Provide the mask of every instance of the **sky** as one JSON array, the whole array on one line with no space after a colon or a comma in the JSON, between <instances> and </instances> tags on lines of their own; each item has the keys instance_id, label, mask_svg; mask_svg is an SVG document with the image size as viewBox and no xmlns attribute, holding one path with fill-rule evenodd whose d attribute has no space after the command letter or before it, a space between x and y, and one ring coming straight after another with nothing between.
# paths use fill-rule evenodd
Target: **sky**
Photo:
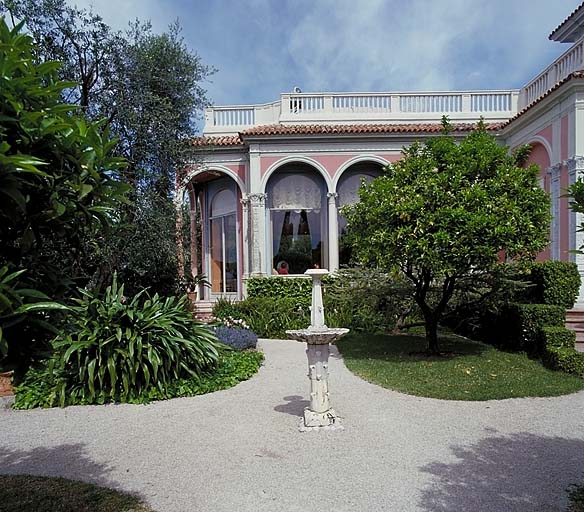
<instances>
[{"instance_id":1,"label":"sky","mask_svg":"<svg viewBox=\"0 0 584 512\"><path fill-rule=\"evenodd\" d=\"M132 19L151 20L155 32L162 32L175 20L179 19L187 46L217 71L205 86L214 105L256 104L274 101L297 86L304 92L435 91L520 88L568 48L569 44L548 41L548 34L579 5L580 0L67 0L70 4L85 8L92 7L112 28L123 29Z\"/></svg>"}]
</instances>

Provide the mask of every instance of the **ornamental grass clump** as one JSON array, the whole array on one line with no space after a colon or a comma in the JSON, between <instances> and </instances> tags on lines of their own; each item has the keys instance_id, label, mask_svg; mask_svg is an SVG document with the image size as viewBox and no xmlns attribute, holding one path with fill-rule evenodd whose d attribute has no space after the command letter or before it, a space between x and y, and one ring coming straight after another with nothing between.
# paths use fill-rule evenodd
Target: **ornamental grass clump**
<instances>
[{"instance_id":1,"label":"ornamental grass clump","mask_svg":"<svg viewBox=\"0 0 584 512\"><path fill-rule=\"evenodd\" d=\"M147 296L145 289L129 300L124 297L124 285L119 286L115 275L112 285L108 287L104 296L100 297L83 290L83 298L76 301L77 305L71 308L71 316L65 332L54 341L55 357L53 361L62 377L57 383L55 397L62 406L67 403L100 403L113 400L123 402L132 401L154 389L162 391L175 380L187 377L197 377L217 364L218 359L217 340L211 329L193 319L186 298Z\"/></svg>"}]
</instances>

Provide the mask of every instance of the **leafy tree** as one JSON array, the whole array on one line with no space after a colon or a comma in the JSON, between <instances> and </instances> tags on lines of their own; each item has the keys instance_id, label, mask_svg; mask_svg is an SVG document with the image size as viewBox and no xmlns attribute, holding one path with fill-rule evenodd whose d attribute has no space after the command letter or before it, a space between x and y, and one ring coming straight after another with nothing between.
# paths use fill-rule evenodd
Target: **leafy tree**
<instances>
[{"instance_id":1,"label":"leafy tree","mask_svg":"<svg viewBox=\"0 0 584 512\"><path fill-rule=\"evenodd\" d=\"M44 299L49 295L57 299L63 296L71 280L77 276L78 256L83 246L113 221L128 188L117 179L124 164L122 159L112 157L111 152L114 145L102 123L89 122L79 115L78 107L62 103L62 92L71 85L58 79L59 63L53 62L37 63L31 38L20 33L21 24L11 30L0 17L0 206L0 268L4 277L0 298L3 303L0 312L0 348L4 351L18 339L19 348L24 349L36 339L31 318L22 307L27 298Z\"/></svg>"},{"instance_id":2,"label":"leafy tree","mask_svg":"<svg viewBox=\"0 0 584 512\"><path fill-rule=\"evenodd\" d=\"M173 261L176 267L176 252L171 257L166 249L176 246L174 210L172 200L176 170L184 167L195 157L186 141L196 134L196 118L209 102L201 84L215 71L203 63L198 55L187 48L181 36L178 24L173 24L165 34L154 34L149 23L133 22L125 32L112 31L95 12L69 6L65 0L0 0L0 11L8 12L15 20L24 19L37 45L37 53L42 60L60 59L64 63L60 70L61 78L75 82L62 92L83 107L89 119L106 119L106 126L117 142L112 151L127 160L127 165L123 171L123 179L133 187L130 196L133 204L119 211L119 222L106 238L88 247L84 257L78 260L88 274L96 267L101 269L94 282L110 282L115 269L122 279L130 275L136 277L130 287L149 287L158 293L167 293L169 288L168 262ZM143 222L146 211L157 226L164 225L156 237L152 237L152 225ZM152 256L153 252L162 254L165 261L162 269ZM151 240L154 244L146 248L144 240Z\"/></svg>"},{"instance_id":3,"label":"leafy tree","mask_svg":"<svg viewBox=\"0 0 584 512\"><path fill-rule=\"evenodd\" d=\"M511 259L531 258L548 244L549 198L537 185L538 166L521 167L526 155L525 148L513 155L487 132L482 122L458 144L450 134L448 122L444 119L444 134L423 143L415 143L403 150L403 158L388 168L386 174L361 187L359 203L347 208L346 212L351 240L357 257L366 264L388 269L398 267L414 287L414 298L423 316L429 353L438 353L440 349L437 334L437 326L460 283L467 282L473 275L494 268L502 250Z\"/></svg>"}]
</instances>

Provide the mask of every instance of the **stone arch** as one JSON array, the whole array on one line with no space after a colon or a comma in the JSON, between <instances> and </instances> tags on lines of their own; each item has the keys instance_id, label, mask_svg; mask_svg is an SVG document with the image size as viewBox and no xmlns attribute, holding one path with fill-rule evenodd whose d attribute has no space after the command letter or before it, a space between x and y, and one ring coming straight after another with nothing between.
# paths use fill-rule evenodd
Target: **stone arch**
<instances>
[{"instance_id":1,"label":"stone arch","mask_svg":"<svg viewBox=\"0 0 584 512\"><path fill-rule=\"evenodd\" d=\"M268 183L272 175L284 166L296 163L300 163L308 165L318 172L324 180L327 188L327 192L332 192L332 181L330 175L324 167L318 162L312 158L301 156L289 156L275 162L268 168L262 178L261 185L261 189L262 193L266 193Z\"/></svg>"},{"instance_id":2,"label":"stone arch","mask_svg":"<svg viewBox=\"0 0 584 512\"><path fill-rule=\"evenodd\" d=\"M551 145L548 140L541 136L535 135L530 138L528 142L534 149L538 146L540 146L544 148L546 152L548 161L547 167L551 166L552 156L552 149ZM546 169L541 169L544 170Z\"/></svg>"},{"instance_id":3,"label":"stone arch","mask_svg":"<svg viewBox=\"0 0 584 512\"><path fill-rule=\"evenodd\" d=\"M339 182L343 174L355 164L364 163L375 163L380 164L383 168L391 163L383 158L376 155L359 155L349 160L339 167L335 173L334 178L332 183L333 187L332 191L336 192L338 187Z\"/></svg>"},{"instance_id":4,"label":"stone arch","mask_svg":"<svg viewBox=\"0 0 584 512\"><path fill-rule=\"evenodd\" d=\"M244 197L246 193L246 186L242 179L232 170L225 166L217 164L209 164L211 165L198 166L189 171L181 182L178 188L178 192L177 196L181 197L191 182L199 175L209 172L219 172L233 179L236 183L240 191L242 197Z\"/></svg>"}]
</instances>

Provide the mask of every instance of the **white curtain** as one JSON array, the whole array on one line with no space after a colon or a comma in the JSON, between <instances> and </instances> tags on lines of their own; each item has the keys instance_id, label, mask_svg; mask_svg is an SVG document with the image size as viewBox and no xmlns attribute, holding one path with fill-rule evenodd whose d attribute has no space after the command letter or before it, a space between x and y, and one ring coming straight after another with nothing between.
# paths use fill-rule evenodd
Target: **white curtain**
<instances>
[{"instance_id":1,"label":"white curtain","mask_svg":"<svg viewBox=\"0 0 584 512\"><path fill-rule=\"evenodd\" d=\"M235 212L236 208L236 197L234 191L230 189L222 189L215 194L212 200L211 209L211 216L214 217L231 214Z\"/></svg>"},{"instance_id":2,"label":"white curtain","mask_svg":"<svg viewBox=\"0 0 584 512\"><path fill-rule=\"evenodd\" d=\"M362 182L368 183L374 179L373 175L361 173L352 173L342 177L338 186L339 206L343 206L353 204L359 202L359 197L358 192Z\"/></svg>"},{"instance_id":3,"label":"white curtain","mask_svg":"<svg viewBox=\"0 0 584 512\"><path fill-rule=\"evenodd\" d=\"M319 210L321 207L323 191L322 181L319 176L301 172L297 173L284 173L276 175L270 180L270 184L268 188L268 197L270 208L281 210Z\"/></svg>"}]
</instances>

